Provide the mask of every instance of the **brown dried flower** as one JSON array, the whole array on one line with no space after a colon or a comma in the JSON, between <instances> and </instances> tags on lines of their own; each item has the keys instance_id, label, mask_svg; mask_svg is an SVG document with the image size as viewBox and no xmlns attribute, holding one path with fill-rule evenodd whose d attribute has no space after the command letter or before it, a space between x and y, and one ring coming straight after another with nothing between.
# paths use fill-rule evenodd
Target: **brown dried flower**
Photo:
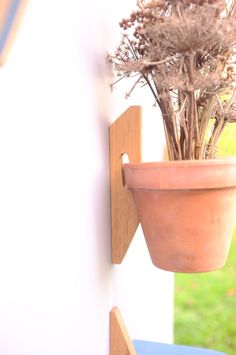
<instances>
[{"instance_id":1,"label":"brown dried flower","mask_svg":"<svg viewBox=\"0 0 236 355\"><path fill-rule=\"evenodd\" d=\"M125 32L121 43L114 54L109 56L109 60L116 74L121 77L129 77L136 73L137 79L133 88L145 82L149 87L162 113L170 160L193 159L206 159L214 157L219 137L227 123L236 121L235 86L235 63L233 59L235 55L236 43L236 6L233 0L137 0L137 10L131 13L130 18L121 20L120 25ZM210 138L206 135L210 120L214 120ZM225 102L222 98L228 98Z\"/></svg>"}]
</instances>

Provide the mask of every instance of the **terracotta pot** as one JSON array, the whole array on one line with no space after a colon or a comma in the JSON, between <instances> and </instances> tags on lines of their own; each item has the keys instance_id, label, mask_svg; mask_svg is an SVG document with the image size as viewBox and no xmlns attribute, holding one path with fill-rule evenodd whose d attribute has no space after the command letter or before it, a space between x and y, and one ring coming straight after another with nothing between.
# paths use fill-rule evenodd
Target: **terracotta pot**
<instances>
[{"instance_id":1,"label":"terracotta pot","mask_svg":"<svg viewBox=\"0 0 236 355\"><path fill-rule=\"evenodd\" d=\"M132 191L140 220L152 261L158 268L176 272L204 272L214 270L224 266L229 251L233 229L236 219L236 159L223 159L225 160L183 161L170 161L151 163L125 164L123 170L125 186Z\"/></svg>"}]
</instances>

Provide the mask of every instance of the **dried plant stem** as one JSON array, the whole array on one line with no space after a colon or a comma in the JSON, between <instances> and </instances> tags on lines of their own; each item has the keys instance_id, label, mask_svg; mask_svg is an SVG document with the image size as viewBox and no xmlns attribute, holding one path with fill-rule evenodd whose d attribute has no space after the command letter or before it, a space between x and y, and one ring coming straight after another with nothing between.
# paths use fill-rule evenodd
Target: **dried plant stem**
<instances>
[{"instance_id":1,"label":"dried plant stem","mask_svg":"<svg viewBox=\"0 0 236 355\"><path fill-rule=\"evenodd\" d=\"M151 80L149 80L148 75L147 75L143 73L142 75L150 89L155 99L155 101L160 107L160 102L156 93L151 83Z\"/></svg>"},{"instance_id":2,"label":"dried plant stem","mask_svg":"<svg viewBox=\"0 0 236 355\"><path fill-rule=\"evenodd\" d=\"M168 154L169 160L174 160L174 153L171 146L170 138L168 132L167 125L166 127L166 123L167 122L163 121L164 133L165 131L166 142Z\"/></svg>"},{"instance_id":3,"label":"dried plant stem","mask_svg":"<svg viewBox=\"0 0 236 355\"><path fill-rule=\"evenodd\" d=\"M206 148L206 157L210 159L214 158L215 150L215 148L224 129L227 121L226 119L226 115L233 104L235 100L236 96L236 91L235 88L230 99L227 103L225 109L223 108L221 102L219 105L221 109L222 113L220 120L216 120L213 129L212 133ZM219 97L217 96L216 95L217 101L220 101Z\"/></svg>"},{"instance_id":4,"label":"dried plant stem","mask_svg":"<svg viewBox=\"0 0 236 355\"><path fill-rule=\"evenodd\" d=\"M180 123L181 130L180 135L180 144L182 153L182 157L185 157L186 155L186 142L188 142L188 132L186 122L185 114L186 106L188 102L188 96L185 97L183 101L182 100L180 93L178 93L179 102L179 106L180 108L176 115L178 118L178 120Z\"/></svg>"},{"instance_id":5,"label":"dried plant stem","mask_svg":"<svg viewBox=\"0 0 236 355\"><path fill-rule=\"evenodd\" d=\"M163 115L163 119L165 124L165 130L166 138L168 135L170 144L169 149L172 152L168 155L173 156L174 161L175 160L179 160L178 149L177 138L176 140L175 130L173 124L173 115L169 112L169 108L165 101L162 99L160 99L162 115Z\"/></svg>"},{"instance_id":6,"label":"dried plant stem","mask_svg":"<svg viewBox=\"0 0 236 355\"><path fill-rule=\"evenodd\" d=\"M196 158L199 159L204 159L205 155L205 148L206 148L204 143L206 138L206 135L209 124L210 118L211 118L210 115L215 102L215 97L212 97L209 102L207 107L203 111L201 115L200 135L199 140L199 147L200 145L199 154Z\"/></svg>"},{"instance_id":7,"label":"dried plant stem","mask_svg":"<svg viewBox=\"0 0 236 355\"><path fill-rule=\"evenodd\" d=\"M188 138L188 142L187 159L192 159L194 158L193 149L194 129L195 117L195 97L193 89L194 79L194 57L191 53L186 59L186 65L188 73L189 79L189 85L191 90L189 92L189 112L188 110L189 118L188 116L189 123L188 132L189 130Z\"/></svg>"},{"instance_id":8,"label":"dried plant stem","mask_svg":"<svg viewBox=\"0 0 236 355\"><path fill-rule=\"evenodd\" d=\"M142 75L150 89L154 97L162 112L163 116L167 118L163 120L164 126L164 130L167 144L167 148L170 161L171 160L176 160L177 154L176 156L176 151L177 150L173 149L173 145L178 147L178 152L181 154L180 146L179 146L177 138L177 130L173 127L175 139L174 141L170 140L170 137L174 136L171 134L172 130L171 124L169 120L169 116L165 112L165 103L159 99L155 91L156 88L157 91L157 87L153 88L152 84L147 75L143 74Z\"/></svg>"},{"instance_id":9,"label":"dried plant stem","mask_svg":"<svg viewBox=\"0 0 236 355\"><path fill-rule=\"evenodd\" d=\"M188 146L187 155L187 159L192 159L194 158L193 151L193 147L194 129L194 120L195 122L194 115L194 109L195 105L194 100L194 93L192 92L193 93L189 93L189 113L188 111L189 116L188 119L189 123L188 132L189 130L188 141Z\"/></svg>"},{"instance_id":10,"label":"dried plant stem","mask_svg":"<svg viewBox=\"0 0 236 355\"><path fill-rule=\"evenodd\" d=\"M214 157L215 152L215 148L218 142L220 136L225 126L225 122L223 118L220 118L222 119L218 122L216 121L214 126L212 134L206 148L206 158L209 159L213 159Z\"/></svg>"},{"instance_id":11,"label":"dried plant stem","mask_svg":"<svg viewBox=\"0 0 236 355\"><path fill-rule=\"evenodd\" d=\"M171 61L172 59L176 59L176 56L171 56L173 57L168 58L158 61L148 61L144 60L141 62L144 67L147 66L155 66L159 65L164 64Z\"/></svg>"},{"instance_id":12,"label":"dried plant stem","mask_svg":"<svg viewBox=\"0 0 236 355\"><path fill-rule=\"evenodd\" d=\"M230 99L226 105L225 110L226 114L228 112L230 108L233 104L236 98L236 88L234 88L232 95Z\"/></svg>"}]
</instances>

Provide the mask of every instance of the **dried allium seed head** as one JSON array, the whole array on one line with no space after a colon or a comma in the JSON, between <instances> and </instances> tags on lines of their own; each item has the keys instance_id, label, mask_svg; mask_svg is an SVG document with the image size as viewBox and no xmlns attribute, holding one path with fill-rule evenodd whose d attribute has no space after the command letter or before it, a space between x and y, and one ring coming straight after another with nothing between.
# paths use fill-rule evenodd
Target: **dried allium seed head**
<instances>
[{"instance_id":1,"label":"dried allium seed head","mask_svg":"<svg viewBox=\"0 0 236 355\"><path fill-rule=\"evenodd\" d=\"M236 4L226 11L226 0L138 0L138 9L132 12L129 18L120 21L120 27L126 32L120 45L114 55L109 57L109 61L116 73L122 77L135 77L135 81L129 95L135 87L146 83L150 89L161 111L166 130L170 159L201 159L214 157L215 151L215 145L218 140L219 124L236 121L235 86L235 61L233 57L236 52ZM209 141L205 141L206 134L202 127L207 127L210 119L214 119L213 131Z\"/></svg>"}]
</instances>

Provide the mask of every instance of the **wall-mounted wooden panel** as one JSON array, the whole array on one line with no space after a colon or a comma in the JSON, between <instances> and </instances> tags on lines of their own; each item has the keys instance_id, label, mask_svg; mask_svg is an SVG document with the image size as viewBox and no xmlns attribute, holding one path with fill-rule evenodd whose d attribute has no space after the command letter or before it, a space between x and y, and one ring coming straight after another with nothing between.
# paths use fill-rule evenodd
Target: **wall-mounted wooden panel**
<instances>
[{"instance_id":1,"label":"wall-mounted wooden panel","mask_svg":"<svg viewBox=\"0 0 236 355\"><path fill-rule=\"evenodd\" d=\"M112 263L119 264L121 263L132 240L138 225L139 221L131 192L124 188L122 174L122 154L127 154L131 163L136 163L141 161L141 107L137 106L132 106L119 117L110 127L110 173L111 195L111 218L112 240Z\"/></svg>"},{"instance_id":2,"label":"wall-mounted wooden panel","mask_svg":"<svg viewBox=\"0 0 236 355\"><path fill-rule=\"evenodd\" d=\"M120 312L118 308L114 307L110 313L110 355L137 355L124 323Z\"/></svg>"}]
</instances>

